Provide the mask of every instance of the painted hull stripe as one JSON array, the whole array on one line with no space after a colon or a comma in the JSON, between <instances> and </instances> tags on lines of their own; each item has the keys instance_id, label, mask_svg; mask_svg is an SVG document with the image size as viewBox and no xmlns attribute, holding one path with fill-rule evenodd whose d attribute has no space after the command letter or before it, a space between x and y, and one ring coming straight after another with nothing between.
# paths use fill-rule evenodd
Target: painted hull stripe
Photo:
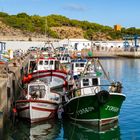
<instances>
[{"instance_id":1,"label":"painted hull stripe","mask_svg":"<svg viewBox=\"0 0 140 140\"><path fill-rule=\"evenodd\" d=\"M67 75L67 72L60 70L38 70L37 72L29 73L34 75L35 74L41 73L52 72L54 72L61 73Z\"/></svg>"},{"instance_id":2,"label":"painted hull stripe","mask_svg":"<svg viewBox=\"0 0 140 140\"><path fill-rule=\"evenodd\" d=\"M50 76L51 77L52 76L60 78L64 80L65 82L66 78L66 77L60 75L54 74L47 74L43 75L35 76L31 79L31 81L38 78L49 77Z\"/></svg>"},{"instance_id":3,"label":"painted hull stripe","mask_svg":"<svg viewBox=\"0 0 140 140\"><path fill-rule=\"evenodd\" d=\"M114 117L101 119L78 119L71 117L70 118L70 119L78 121L89 122L93 122L102 121L113 120L118 119L118 116L116 116Z\"/></svg>"},{"instance_id":4,"label":"painted hull stripe","mask_svg":"<svg viewBox=\"0 0 140 140\"><path fill-rule=\"evenodd\" d=\"M34 110L43 111L52 112L56 112L58 110L56 109L49 109L36 107L32 106L33 111Z\"/></svg>"},{"instance_id":5,"label":"painted hull stripe","mask_svg":"<svg viewBox=\"0 0 140 140\"><path fill-rule=\"evenodd\" d=\"M21 103L33 103L31 102L36 103L43 103L50 104L59 105L55 102L42 100L34 100L31 99L27 100L18 100L15 102L20 104Z\"/></svg>"},{"instance_id":6,"label":"painted hull stripe","mask_svg":"<svg viewBox=\"0 0 140 140\"><path fill-rule=\"evenodd\" d=\"M19 117L21 118L28 121L28 122L33 123L38 123L49 119L54 118L54 115L50 114L52 115L47 116L49 117L37 118L33 119L25 117Z\"/></svg>"}]
</instances>

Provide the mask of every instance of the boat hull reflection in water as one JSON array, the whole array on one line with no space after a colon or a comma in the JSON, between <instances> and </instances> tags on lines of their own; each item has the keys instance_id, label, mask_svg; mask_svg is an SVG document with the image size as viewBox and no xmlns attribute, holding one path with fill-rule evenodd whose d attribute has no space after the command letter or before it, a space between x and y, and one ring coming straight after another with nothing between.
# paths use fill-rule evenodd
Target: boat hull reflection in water
<instances>
[{"instance_id":1,"label":"boat hull reflection in water","mask_svg":"<svg viewBox=\"0 0 140 140\"><path fill-rule=\"evenodd\" d=\"M109 124L101 127L99 131L98 128L99 127L93 127L92 125L90 126L85 124L81 124L77 122L71 121L71 122L67 123L69 122L64 122L64 126L63 124L64 130L64 138L68 140L91 140L95 139L96 140L120 140L120 129L117 122L115 123Z\"/></svg>"},{"instance_id":2,"label":"boat hull reflection in water","mask_svg":"<svg viewBox=\"0 0 140 140\"><path fill-rule=\"evenodd\" d=\"M28 140L53 140L57 138L60 130L61 124L60 122L52 120L48 120L47 122L42 122L44 123L30 125L26 123L21 122L17 124L16 125L16 130L19 130L14 132L16 133L13 133L11 137L15 140L19 140L19 138L22 138Z\"/></svg>"}]
</instances>

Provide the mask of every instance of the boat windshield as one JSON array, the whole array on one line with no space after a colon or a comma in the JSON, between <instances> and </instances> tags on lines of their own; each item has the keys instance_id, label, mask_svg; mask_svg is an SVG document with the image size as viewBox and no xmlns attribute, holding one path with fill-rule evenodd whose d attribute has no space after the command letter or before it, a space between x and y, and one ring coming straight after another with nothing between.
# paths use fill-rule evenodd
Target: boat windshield
<instances>
[{"instance_id":1,"label":"boat windshield","mask_svg":"<svg viewBox=\"0 0 140 140\"><path fill-rule=\"evenodd\" d=\"M89 79L83 79L83 86L89 86Z\"/></svg>"},{"instance_id":2,"label":"boat windshield","mask_svg":"<svg viewBox=\"0 0 140 140\"><path fill-rule=\"evenodd\" d=\"M43 65L43 61L41 61L43 60L39 61L39 65Z\"/></svg>"},{"instance_id":3,"label":"boat windshield","mask_svg":"<svg viewBox=\"0 0 140 140\"><path fill-rule=\"evenodd\" d=\"M84 67L86 65L83 63L76 63L75 67Z\"/></svg>"},{"instance_id":4,"label":"boat windshield","mask_svg":"<svg viewBox=\"0 0 140 140\"><path fill-rule=\"evenodd\" d=\"M45 89L45 85L31 85L29 88L29 94L30 94L32 98L44 98L46 90Z\"/></svg>"},{"instance_id":5,"label":"boat windshield","mask_svg":"<svg viewBox=\"0 0 140 140\"><path fill-rule=\"evenodd\" d=\"M93 86L97 86L98 84L98 79L97 78L93 78L92 80L92 84Z\"/></svg>"}]
</instances>

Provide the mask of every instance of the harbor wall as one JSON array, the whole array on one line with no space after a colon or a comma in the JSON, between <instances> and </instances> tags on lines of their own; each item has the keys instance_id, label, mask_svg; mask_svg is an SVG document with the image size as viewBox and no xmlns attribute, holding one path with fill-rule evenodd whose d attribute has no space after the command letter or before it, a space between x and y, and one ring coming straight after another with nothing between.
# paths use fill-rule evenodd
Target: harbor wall
<instances>
[{"instance_id":1,"label":"harbor wall","mask_svg":"<svg viewBox=\"0 0 140 140\"><path fill-rule=\"evenodd\" d=\"M29 57L30 56L26 54L26 55L21 58L18 57L15 61L14 59L14 63L12 62L9 63L7 68L6 64L4 64L0 65L1 68L0 69L1 70L0 73L0 113L4 115L5 116L9 115L12 110L12 109L14 106L14 102L19 95L19 90L22 90L21 82L23 74L24 73L25 73L27 69L27 65Z\"/></svg>"}]
</instances>

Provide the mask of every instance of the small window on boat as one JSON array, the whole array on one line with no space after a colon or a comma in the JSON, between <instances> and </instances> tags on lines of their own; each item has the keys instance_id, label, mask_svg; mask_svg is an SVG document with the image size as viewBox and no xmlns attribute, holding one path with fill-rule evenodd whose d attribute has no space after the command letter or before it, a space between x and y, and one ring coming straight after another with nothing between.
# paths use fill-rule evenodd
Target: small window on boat
<instances>
[{"instance_id":1,"label":"small window on boat","mask_svg":"<svg viewBox=\"0 0 140 140\"><path fill-rule=\"evenodd\" d=\"M53 61L50 61L50 65L53 65Z\"/></svg>"},{"instance_id":2,"label":"small window on boat","mask_svg":"<svg viewBox=\"0 0 140 140\"><path fill-rule=\"evenodd\" d=\"M84 67L84 63L80 63L80 67Z\"/></svg>"},{"instance_id":3,"label":"small window on boat","mask_svg":"<svg viewBox=\"0 0 140 140\"><path fill-rule=\"evenodd\" d=\"M89 86L89 79L83 79L83 86Z\"/></svg>"},{"instance_id":4,"label":"small window on boat","mask_svg":"<svg viewBox=\"0 0 140 140\"><path fill-rule=\"evenodd\" d=\"M64 60L64 57L62 57L62 60Z\"/></svg>"},{"instance_id":5,"label":"small window on boat","mask_svg":"<svg viewBox=\"0 0 140 140\"><path fill-rule=\"evenodd\" d=\"M59 68L59 62L57 60L55 64L55 69L58 70Z\"/></svg>"},{"instance_id":6,"label":"small window on boat","mask_svg":"<svg viewBox=\"0 0 140 140\"><path fill-rule=\"evenodd\" d=\"M48 65L48 61L44 61L44 65Z\"/></svg>"},{"instance_id":7,"label":"small window on boat","mask_svg":"<svg viewBox=\"0 0 140 140\"><path fill-rule=\"evenodd\" d=\"M93 78L92 81L92 85L96 85L94 86L98 85L98 79L97 78Z\"/></svg>"},{"instance_id":8,"label":"small window on boat","mask_svg":"<svg viewBox=\"0 0 140 140\"><path fill-rule=\"evenodd\" d=\"M65 60L67 60L67 57L65 57Z\"/></svg>"},{"instance_id":9,"label":"small window on boat","mask_svg":"<svg viewBox=\"0 0 140 140\"><path fill-rule=\"evenodd\" d=\"M74 68L74 64L72 64L72 71Z\"/></svg>"},{"instance_id":10,"label":"small window on boat","mask_svg":"<svg viewBox=\"0 0 140 140\"><path fill-rule=\"evenodd\" d=\"M79 67L79 63L76 63L75 67Z\"/></svg>"},{"instance_id":11,"label":"small window on boat","mask_svg":"<svg viewBox=\"0 0 140 140\"><path fill-rule=\"evenodd\" d=\"M39 61L39 65L43 65L43 61Z\"/></svg>"},{"instance_id":12,"label":"small window on boat","mask_svg":"<svg viewBox=\"0 0 140 140\"><path fill-rule=\"evenodd\" d=\"M29 89L29 94L30 94L32 98L44 98L46 90L45 91L45 86L43 85L33 85L35 86L30 86Z\"/></svg>"}]
</instances>

